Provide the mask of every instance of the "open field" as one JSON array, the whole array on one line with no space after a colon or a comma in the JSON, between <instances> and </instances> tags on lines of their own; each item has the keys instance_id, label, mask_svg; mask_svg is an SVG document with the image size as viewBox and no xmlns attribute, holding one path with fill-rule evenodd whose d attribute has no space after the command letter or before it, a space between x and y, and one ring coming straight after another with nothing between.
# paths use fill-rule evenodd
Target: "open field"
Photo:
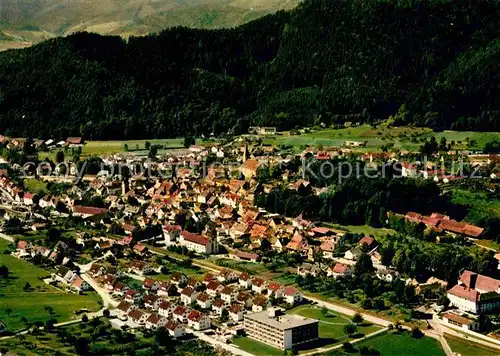
<instances>
[{"instance_id":1,"label":"open field","mask_svg":"<svg viewBox=\"0 0 500 356\"><path fill-rule=\"evenodd\" d=\"M50 272L9 255L0 254L0 265L6 265L9 270L9 277L5 279L0 279L0 320L4 320L9 330L16 330L24 327L24 323L21 319L25 316L31 324L36 321L44 322L50 318L54 318L61 322L73 319L75 311L84 308L94 311L99 309L99 296L95 293L87 293L87 295L78 295L66 293L44 283L40 278L46 277L50 276ZM45 306L49 306L53 308L52 314L44 310ZM24 289L26 283L29 283L31 290L26 292Z\"/></svg>"},{"instance_id":2,"label":"open field","mask_svg":"<svg viewBox=\"0 0 500 356\"><path fill-rule=\"evenodd\" d=\"M424 337L417 339L410 336L408 332L404 332L400 333L384 333L362 341L356 344L355 346L358 351L361 346L372 347L380 352L381 356L403 355L420 356L444 356L445 354L437 340L429 337Z\"/></svg>"},{"instance_id":3,"label":"open field","mask_svg":"<svg viewBox=\"0 0 500 356\"><path fill-rule=\"evenodd\" d=\"M470 340L465 340L454 337L446 334L445 338L453 352L462 356L492 356L500 354L500 351L496 351L488 349L482 346L475 344Z\"/></svg>"},{"instance_id":4,"label":"open field","mask_svg":"<svg viewBox=\"0 0 500 356\"><path fill-rule=\"evenodd\" d=\"M237 346L241 349L250 353L256 356L279 356L283 355L283 351L277 349L252 339L248 337L242 337L233 339L233 344Z\"/></svg>"},{"instance_id":5,"label":"open field","mask_svg":"<svg viewBox=\"0 0 500 356\"><path fill-rule=\"evenodd\" d=\"M297 149L301 146L305 146L309 145L316 146L320 145L340 147L347 141L366 142L366 147L361 147L353 148L354 151L364 152L367 151L379 151L383 145L394 144L394 149L406 149L412 151L417 151L422 144L422 140L427 139L434 136L438 142L442 136L446 138L448 142L455 141L453 149L464 149L468 148L481 149L486 142L496 139L500 140L500 133L488 132L475 132L467 131L459 132L455 131L433 132L429 128L407 127L389 127L384 125L380 125L376 128L366 125L362 125L356 127L337 129L323 129L312 132L292 136L285 132L279 135L265 138L263 143L292 146ZM476 145L469 148L465 142L466 138L476 141Z\"/></svg>"}]
</instances>

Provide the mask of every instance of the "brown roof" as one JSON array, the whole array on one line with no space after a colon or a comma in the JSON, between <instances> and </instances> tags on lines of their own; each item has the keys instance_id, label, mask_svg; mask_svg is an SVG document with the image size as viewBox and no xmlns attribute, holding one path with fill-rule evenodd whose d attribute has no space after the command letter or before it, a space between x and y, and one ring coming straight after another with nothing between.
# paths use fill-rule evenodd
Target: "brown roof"
<instances>
[{"instance_id":1,"label":"brown roof","mask_svg":"<svg viewBox=\"0 0 500 356\"><path fill-rule=\"evenodd\" d=\"M239 277L240 280L247 281L250 277L248 273L244 272L245 273L241 273L241 275Z\"/></svg>"},{"instance_id":2,"label":"brown roof","mask_svg":"<svg viewBox=\"0 0 500 356\"><path fill-rule=\"evenodd\" d=\"M463 325L468 325L474 323L474 321L465 317L452 313L446 313L442 315L443 317L456 322Z\"/></svg>"},{"instance_id":3,"label":"brown roof","mask_svg":"<svg viewBox=\"0 0 500 356\"><path fill-rule=\"evenodd\" d=\"M243 308L242 305L238 304L232 304L229 308L229 312L235 314L236 314L242 311Z\"/></svg>"},{"instance_id":4,"label":"brown roof","mask_svg":"<svg viewBox=\"0 0 500 356\"><path fill-rule=\"evenodd\" d=\"M219 299L215 299L214 303L213 301L213 306L219 308L223 306L224 306L225 302L222 299L218 298Z\"/></svg>"},{"instance_id":5,"label":"brown roof","mask_svg":"<svg viewBox=\"0 0 500 356\"><path fill-rule=\"evenodd\" d=\"M257 160L253 159L247 159L243 164L242 168L244 168L256 172L260 165L260 164Z\"/></svg>"},{"instance_id":6,"label":"brown roof","mask_svg":"<svg viewBox=\"0 0 500 356\"><path fill-rule=\"evenodd\" d=\"M208 282L208 283L212 281L214 277L213 274L209 273L207 273L204 277L204 282Z\"/></svg>"},{"instance_id":7,"label":"brown roof","mask_svg":"<svg viewBox=\"0 0 500 356\"><path fill-rule=\"evenodd\" d=\"M267 298L265 296L261 295L257 295L253 300L253 304L257 305L258 306L264 306L267 302Z\"/></svg>"},{"instance_id":8,"label":"brown roof","mask_svg":"<svg viewBox=\"0 0 500 356\"><path fill-rule=\"evenodd\" d=\"M187 287L182 290L181 294L186 296L190 296L195 292L194 288L190 287Z\"/></svg>"},{"instance_id":9,"label":"brown roof","mask_svg":"<svg viewBox=\"0 0 500 356\"><path fill-rule=\"evenodd\" d=\"M108 210L106 209L93 207L81 206L74 206L73 208L73 212L76 213L88 215L93 215L104 214L108 212Z\"/></svg>"},{"instance_id":10,"label":"brown roof","mask_svg":"<svg viewBox=\"0 0 500 356\"><path fill-rule=\"evenodd\" d=\"M279 283L275 282L270 282L268 285L268 289L272 291L276 291L282 288L282 287Z\"/></svg>"},{"instance_id":11,"label":"brown roof","mask_svg":"<svg viewBox=\"0 0 500 356\"><path fill-rule=\"evenodd\" d=\"M232 294L233 292L233 288L231 286L227 286L223 288L221 292L221 294Z\"/></svg>"},{"instance_id":12,"label":"brown roof","mask_svg":"<svg viewBox=\"0 0 500 356\"><path fill-rule=\"evenodd\" d=\"M129 303L125 301L121 301L117 307L117 309L122 311L124 312L128 312L128 311L132 305Z\"/></svg>"},{"instance_id":13,"label":"brown roof","mask_svg":"<svg viewBox=\"0 0 500 356\"><path fill-rule=\"evenodd\" d=\"M210 290L214 290L214 291L218 289L221 285L220 282L216 281L212 281L207 285L207 289Z\"/></svg>"},{"instance_id":14,"label":"brown roof","mask_svg":"<svg viewBox=\"0 0 500 356\"><path fill-rule=\"evenodd\" d=\"M209 298L210 300L210 296L207 293L203 292L199 294L198 293L197 300L201 302L206 302Z\"/></svg>"},{"instance_id":15,"label":"brown roof","mask_svg":"<svg viewBox=\"0 0 500 356\"><path fill-rule=\"evenodd\" d=\"M156 325L160 320L160 318L157 314L153 313L148 317L147 322L149 322Z\"/></svg>"},{"instance_id":16,"label":"brown roof","mask_svg":"<svg viewBox=\"0 0 500 356\"><path fill-rule=\"evenodd\" d=\"M376 242L373 237L367 236L366 236L361 239L360 239L359 243L360 245L365 244L369 247Z\"/></svg>"},{"instance_id":17,"label":"brown roof","mask_svg":"<svg viewBox=\"0 0 500 356\"><path fill-rule=\"evenodd\" d=\"M143 283L143 286L146 288L152 288L153 286L157 281L153 279L147 278L146 278Z\"/></svg>"},{"instance_id":18,"label":"brown roof","mask_svg":"<svg viewBox=\"0 0 500 356\"><path fill-rule=\"evenodd\" d=\"M255 278L252 280L252 284L258 287L259 287L265 284L265 280L261 278Z\"/></svg>"},{"instance_id":19,"label":"brown roof","mask_svg":"<svg viewBox=\"0 0 500 356\"><path fill-rule=\"evenodd\" d=\"M173 274L172 272L171 279L172 281L177 282L181 280L182 276L184 276L184 274L180 272L174 272Z\"/></svg>"},{"instance_id":20,"label":"brown roof","mask_svg":"<svg viewBox=\"0 0 500 356\"><path fill-rule=\"evenodd\" d=\"M257 260L259 257L259 255L254 253L245 252L239 251L236 256L243 259Z\"/></svg>"},{"instance_id":21,"label":"brown roof","mask_svg":"<svg viewBox=\"0 0 500 356\"><path fill-rule=\"evenodd\" d=\"M129 317L135 320L139 320L144 314L143 312L138 309L131 310L128 314Z\"/></svg>"},{"instance_id":22,"label":"brown roof","mask_svg":"<svg viewBox=\"0 0 500 356\"><path fill-rule=\"evenodd\" d=\"M168 301L162 301L159 306L159 309L168 310L171 306L172 304Z\"/></svg>"},{"instance_id":23,"label":"brown roof","mask_svg":"<svg viewBox=\"0 0 500 356\"><path fill-rule=\"evenodd\" d=\"M173 331L177 329L179 327L180 323L173 321L169 321L165 326L166 329Z\"/></svg>"}]
</instances>

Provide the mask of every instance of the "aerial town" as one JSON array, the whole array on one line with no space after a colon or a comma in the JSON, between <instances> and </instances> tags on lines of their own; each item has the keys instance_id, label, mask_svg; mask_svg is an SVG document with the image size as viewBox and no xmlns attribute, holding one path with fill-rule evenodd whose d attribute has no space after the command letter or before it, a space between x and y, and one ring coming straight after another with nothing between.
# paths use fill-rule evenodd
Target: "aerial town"
<instances>
[{"instance_id":1,"label":"aerial town","mask_svg":"<svg viewBox=\"0 0 500 356\"><path fill-rule=\"evenodd\" d=\"M475 346L481 355L500 353L500 252L496 246L498 224L492 219L475 225L456 200L447 200L450 191L469 191L468 184L491 196L498 193L500 161L496 155L465 148L453 148L466 142L424 141L420 152L388 147L370 148L366 141L347 139L332 147L320 144L291 147L281 143L275 127L251 127L249 134L226 140L185 138L181 147L166 148L157 143L122 144L117 151L83 155L91 145L82 138L35 140L1 137L2 155L0 186L2 223L0 237L0 354L24 354L20 346L43 350L60 348L70 354L117 354L158 343L165 348L170 344L212 348L219 354L251 355L358 353L364 355L385 354L379 345L399 337L399 342L427 350L429 355L454 355L453 347ZM362 169L363 177L351 177L342 170L348 162ZM452 168L453 164L466 161L467 176ZM327 162L336 174L321 174ZM307 131L299 130L291 138L307 135ZM475 173L479 179L469 179Z\"/></svg>"}]
</instances>

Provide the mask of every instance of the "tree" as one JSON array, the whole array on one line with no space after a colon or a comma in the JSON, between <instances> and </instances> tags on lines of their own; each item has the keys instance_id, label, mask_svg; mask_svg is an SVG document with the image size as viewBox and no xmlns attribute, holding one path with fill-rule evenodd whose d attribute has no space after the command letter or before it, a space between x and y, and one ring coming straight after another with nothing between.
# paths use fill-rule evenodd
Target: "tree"
<instances>
[{"instance_id":1,"label":"tree","mask_svg":"<svg viewBox=\"0 0 500 356\"><path fill-rule=\"evenodd\" d=\"M0 265L0 277L4 278L8 277L9 273L9 271L8 267L4 265Z\"/></svg>"},{"instance_id":2,"label":"tree","mask_svg":"<svg viewBox=\"0 0 500 356\"><path fill-rule=\"evenodd\" d=\"M355 324L350 323L346 325L345 325L343 329L344 333L348 335L351 337L357 332L357 328Z\"/></svg>"},{"instance_id":3,"label":"tree","mask_svg":"<svg viewBox=\"0 0 500 356\"><path fill-rule=\"evenodd\" d=\"M50 306L44 306L44 310L50 315L54 314L53 313L53 308Z\"/></svg>"},{"instance_id":4,"label":"tree","mask_svg":"<svg viewBox=\"0 0 500 356\"><path fill-rule=\"evenodd\" d=\"M129 151L129 147L128 144L124 144L124 148L123 146L125 152L128 152Z\"/></svg>"},{"instance_id":5,"label":"tree","mask_svg":"<svg viewBox=\"0 0 500 356\"><path fill-rule=\"evenodd\" d=\"M148 150L150 149L151 145L152 144L148 141L146 141L145 144L145 149Z\"/></svg>"},{"instance_id":6,"label":"tree","mask_svg":"<svg viewBox=\"0 0 500 356\"><path fill-rule=\"evenodd\" d=\"M221 313L220 320L222 322L226 322L228 320L229 314L227 309L225 308L224 308Z\"/></svg>"},{"instance_id":7,"label":"tree","mask_svg":"<svg viewBox=\"0 0 500 356\"><path fill-rule=\"evenodd\" d=\"M422 336L422 332L421 331L417 326L413 326L411 330L411 336L414 338L420 338Z\"/></svg>"},{"instance_id":8,"label":"tree","mask_svg":"<svg viewBox=\"0 0 500 356\"><path fill-rule=\"evenodd\" d=\"M81 318L81 319L83 323L87 323L88 321L89 320L87 315L85 314L83 314Z\"/></svg>"},{"instance_id":9,"label":"tree","mask_svg":"<svg viewBox=\"0 0 500 356\"><path fill-rule=\"evenodd\" d=\"M355 349L353 345L349 342L344 342L342 345L343 350L347 353L351 353L354 352Z\"/></svg>"},{"instance_id":10,"label":"tree","mask_svg":"<svg viewBox=\"0 0 500 356\"><path fill-rule=\"evenodd\" d=\"M195 144L195 139L191 136L186 136L184 137L183 146L186 148L190 147L190 146Z\"/></svg>"},{"instance_id":11,"label":"tree","mask_svg":"<svg viewBox=\"0 0 500 356\"><path fill-rule=\"evenodd\" d=\"M362 315L360 313L356 313L352 318L352 322L356 324L362 324L364 320Z\"/></svg>"},{"instance_id":12,"label":"tree","mask_svg":"<svg viewBox=\"0 0 500 356\"><path fill-rule=\"evenodd\" d=\"M156 159L156 156L158 152L158 147L156 145L152 145L154 146L151 146L148 154L148 158L152 159L152 160Z\"/></svg>"},{"instance_id":13,"label":"tree","mask_svg":"<svg viewBox=\"0 0 500 356\"><path fill-rule=\"evenodd\" d=\"M7 307L5 311L8 317L9 315L10 317L10 313L11 314L13 310L9 307L8 308Z\"/></svg>"},{"instance_id":14,"label":"tree","mask_svg":"<svg viewBox=\"0 0 500 356\"><path fill-rule=\"evenodd\" d=\"M75 346L75 350L78 355L84 355L88 354L89 348L89 341L87 338L83 337L80 337L76 339Z\"/></svg>"},{"instance_id":15,"label":"tree","mask_svg":"<svg viewBox=\"0 0 500 356\"><path fill-rule=\"evenodd\" d=\"M104 309L103 311L103 315L104 317L109 318L110 316L110 310L108 309Z\"/></svg>"},{"instance_id":16,"label":"tree","mask_svg":"<svg viewBox=\"0 0 500 356\"><path fill-rule=\"evenodd\" d=\"M32 289L32 287L30 283L28 282L26 282L23 288L24 291L27 292L31 291Z\"/></svg>"},{"instance_id":17,"label":"tree","mask_svg":"<svg viewBox=\"0 0 500 356\"><path fill-rule=\"evenodd\" d=\"M62 151L58 151L56 154L56 162L59 163L63 163L65 158L64 152Z\"/></svg>"},{"instance_id":18,"label":"tree","mask_svg":"<svg viewBox=\"0 0 500 356\"><path fill-rule=\"evenodd\" d=\"M326 307L322 307L321 312L324 317L327 317L329 313L329 311Z\"/></svg>"},{"instance_id":19,"label":"tree","mask_svg":"<svg viewBox=\"0 0 500 356\"><path fill-rule=\"evenodd\" d=\"M380 352L375 349L371 347L365 346L361 346L359 350L361 356L379 356L380 354Z\"/></svg>"},{"instance_id":20,"label":"tree","mask_svg":"<svg viewBox=\"0 0 500 356\"><path fill-rule=\"evenodd\" d=\"M362 253L359 257L354 267L354 274L357 276L361 276L365 274L369 274L373 272L374 270L373 264L371 258L366 253Z\"/></svg>"}]
</instances>

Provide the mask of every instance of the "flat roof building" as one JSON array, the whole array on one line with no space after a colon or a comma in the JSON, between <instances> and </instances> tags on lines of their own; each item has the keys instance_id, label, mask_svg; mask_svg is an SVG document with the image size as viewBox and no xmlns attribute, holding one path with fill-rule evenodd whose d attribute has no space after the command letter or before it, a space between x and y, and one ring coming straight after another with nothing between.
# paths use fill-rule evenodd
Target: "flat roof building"
<instances>
[{"instance_id":1,"label":"flat roof building","mask_svg":"<svg viewBox=\"0 0 500 356\"><path fill-rule=\"evenodd\" d=\"M271 308L266 311L246 315L244 321L245 332L251 338L282 350L292 349L297 346L310 343L318 340L318 330L319 324L318 320L303 317L296 315L285 315L281 309Z\"/></svg>"}]
</instances>

